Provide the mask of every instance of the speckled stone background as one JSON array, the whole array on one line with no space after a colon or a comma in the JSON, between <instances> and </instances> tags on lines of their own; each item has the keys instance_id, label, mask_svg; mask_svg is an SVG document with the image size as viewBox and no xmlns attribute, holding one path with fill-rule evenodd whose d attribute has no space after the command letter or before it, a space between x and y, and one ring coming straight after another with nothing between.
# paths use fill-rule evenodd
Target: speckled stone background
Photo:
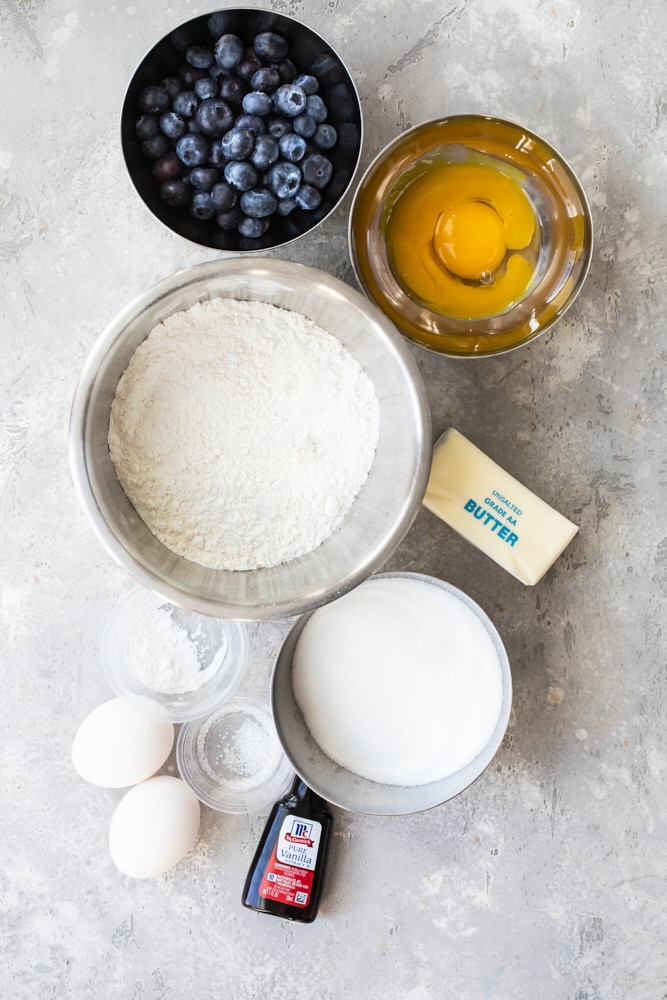
<instances>
[{"instance_id":1,"label":"speckled stone background","mask_svg":"<svg viewBox=\"0 0 667 1000\"><path fill-rule=\"evenodd\" d=\"M364 165L401 130L430 117L465 112L493 113L523 123L559 147L578 173L592 202L597 245L589 281L575 307L553 331L517 353L467 364L414 351L427 385L436 435L452 424L581 528L577 538L538 587L525 588L424 510L389 566L436 574L467 591L491 615L506 643L514 676L514 710L505 743L488 771L455 801L424 814L386 820L335 812L336 833L321 914L310 928L266 918L241 909L239 894L265 815L224 816L205 810L199 843L189 858L163 877L142 882L121 877L107 854L108 823L120 795L84 784L70 766L71 739L85 714L110 695L100 668L100 635L105 617L133 582L104 554L77 505L66 456L69 406L81 364L101 329L134 295L171 271L213 256L165 232L146 212L126 177L118 141L118 115L126 84L142 54L173 25L207 9L183 2L120 4L59 0L0 0L0 315L0 645L3 702L0 986L3 997L144 1000L381 998L387 1000L660 1000L666 996L665 910L667 861L665 600L667 596L667 529L665 525L667 338L665 323L667 9L663 0L452 0L451 5L424 0L283 0L273 5L318 29L345 56L360 91L366 128ZM331 220L283 256L309 262L354 283L346 242L348 200ZM284 624L252 627L253 661L246 688L264 692Z\"/></svg>"}]
</instances>

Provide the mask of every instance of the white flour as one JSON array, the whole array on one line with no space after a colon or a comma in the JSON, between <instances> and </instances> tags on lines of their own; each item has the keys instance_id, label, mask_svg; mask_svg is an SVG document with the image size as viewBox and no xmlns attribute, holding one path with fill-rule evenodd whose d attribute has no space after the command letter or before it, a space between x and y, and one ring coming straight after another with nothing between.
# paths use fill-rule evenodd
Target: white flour
<instances>
[{"instance_id":1,"label":"white flour","mask_svg":"<svg viewBox=\"0 0 667 1000\"><path fill-rule=\"evenodd\" d=\"M136 351L119 382L111 411L108 445L120 484L148 528L172 551L203 566L217 569L244 570L276 565L315 549L340 524L368 475L379 435L379 407L371 380L339 341L302 315L267 304L217 298L175 314L156 327Z\"/></svg>"}]
</instances>

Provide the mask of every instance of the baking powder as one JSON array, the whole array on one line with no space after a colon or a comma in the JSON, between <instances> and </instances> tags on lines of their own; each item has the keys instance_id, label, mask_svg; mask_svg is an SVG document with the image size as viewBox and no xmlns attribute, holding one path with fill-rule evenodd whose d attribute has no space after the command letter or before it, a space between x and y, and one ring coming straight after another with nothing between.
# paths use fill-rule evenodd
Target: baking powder
<instances>
[{"instance_id":1,"label":"baking powder","mask_svg":"<svg viewBox=\"0 0 667 1000\"><path fill-rule=\"evenodd\" d=\"M125 653L131 668L142 685L154 691L166 694L180 694L197 690L210 680L222 666L227 652L227 640L223 634L218 647L212 650L210 646L210 637L199 623L194 629L187 629L174 620L172 607L164 604L156 597L154 604L149 606L128 634Z\"/></svg>"}]
</instances>

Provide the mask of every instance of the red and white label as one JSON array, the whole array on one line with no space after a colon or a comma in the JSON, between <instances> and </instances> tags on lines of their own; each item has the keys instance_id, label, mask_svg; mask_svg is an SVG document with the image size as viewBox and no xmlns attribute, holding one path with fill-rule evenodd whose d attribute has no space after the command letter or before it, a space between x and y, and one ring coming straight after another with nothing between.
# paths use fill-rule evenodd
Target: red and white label
<instances>
[{"instance_id":1,"label":"red and white label","mask_svg":"<svg viewBox=\"0 0 667 1000\"><path fill-rule=\"evenodd\" d=\"M295 906L306 907L310 901L313 881L322 829L321 823L289 814L284 818L277 841L259 887L259 893L262 897Z\"/></svg>"}]
</instances>

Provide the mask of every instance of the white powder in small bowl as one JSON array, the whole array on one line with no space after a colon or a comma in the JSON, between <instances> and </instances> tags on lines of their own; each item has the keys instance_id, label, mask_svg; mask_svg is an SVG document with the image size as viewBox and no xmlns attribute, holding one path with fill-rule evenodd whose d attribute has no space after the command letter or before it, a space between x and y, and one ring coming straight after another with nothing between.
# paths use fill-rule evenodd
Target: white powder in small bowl
<instances>
[{"instance_id":1,"label":"white powder in small bowl","mask_svg":"<svg viewBox=\"0 0 667 1000\"><path fill-rule=\"evenodd\" d=\"M269 713L248 702L241 707L231 704L224 706L203 723L197 735L196 752L199 764L206 775L218 785L235 792L248 792L260 787L269 781L279 767L283 754Z\"/></svg>"},{"instance_id":2,"label":"white powder in small bowl","mask_svg":"<svg viewBox=\"0 0 667 1000\"><path fill-rule=\"evenodd\" d=\"M198 690L214 676L224 662L227 650L227 640L224 634L220 635L213 646L209 628L204 627L199 620L193 628L187 628L175 619L179 611L156 600L155 605L148 607L128 633L125 651L130 668L142 685L153 691L165 694L181 694ZM188 620L186 612L183 617Z\"/></svg>"}]
</instances>

